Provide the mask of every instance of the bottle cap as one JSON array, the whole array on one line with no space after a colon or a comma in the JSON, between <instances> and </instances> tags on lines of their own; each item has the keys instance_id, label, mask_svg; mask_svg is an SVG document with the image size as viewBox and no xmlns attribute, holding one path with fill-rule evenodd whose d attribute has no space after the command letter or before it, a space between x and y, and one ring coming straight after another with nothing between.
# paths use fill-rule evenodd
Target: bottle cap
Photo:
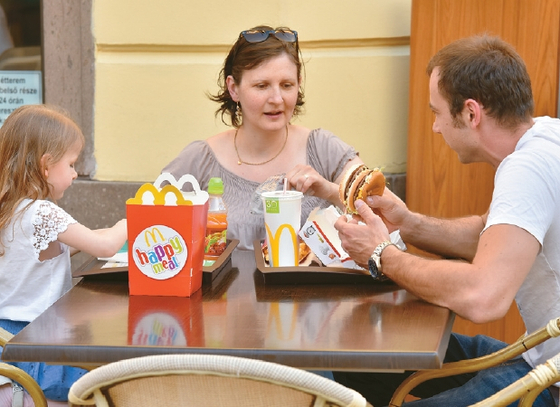
<instances>
[{"instance_id":1,"label":"bottle cap","mask_svg":"<svg viewBox=\"0 0 560 407\"><path fill-rule=\"evenodd\" d=\"M223 182L221 178L218 177L214 177L209 180L208 189L208 193L214 195L219 195L223 194L224 188Z\"/></svg>"}]
</instances>

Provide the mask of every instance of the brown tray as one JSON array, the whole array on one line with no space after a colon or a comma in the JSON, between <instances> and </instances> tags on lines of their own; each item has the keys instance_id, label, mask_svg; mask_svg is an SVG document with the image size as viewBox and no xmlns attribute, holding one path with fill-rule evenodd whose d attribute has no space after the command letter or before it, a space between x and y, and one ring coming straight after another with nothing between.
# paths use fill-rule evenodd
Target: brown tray
<instances>
[{"instance_id":1,"label":"brown tray","mask_svg":"<svg viewBox=\"0 0 560 407\"><path fill-rule=\"evenodd\" d=\"M261 248L262 241L256 240L253 242L256 264L257 268L262 274L265 284L366 284L382 284L393 283L388 280L384 282L376 281L368 274L363 274L363 271L348 268L338 267L329 267L321 265L316 265L292 267L270 267L265 263Z\"/></svg>"},{"instance_id":2,"label":"brown tray","mask_svg":"<svg viewBox=\"0 0 560 407\"><path fill-rule=\"evenodd\" d=\"M103 260L99 260L92 256L73 272L73 277L80 277L99 280L107 280L128 281L128 266L108 268L102 268L107 262ZM239 244L239 240L235 239L227 240L227 245L224 251L212 266L203 267L203 284L210 284L222 271L231 269L231 255L234 249Z\"/></svg>"}]
</instances>

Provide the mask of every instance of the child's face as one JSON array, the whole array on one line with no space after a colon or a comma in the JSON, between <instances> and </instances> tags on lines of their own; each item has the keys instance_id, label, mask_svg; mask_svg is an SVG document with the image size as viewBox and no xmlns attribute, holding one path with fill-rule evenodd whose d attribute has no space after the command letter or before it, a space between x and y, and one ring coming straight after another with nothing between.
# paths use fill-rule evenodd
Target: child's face
<instances>
[{"instance_id":1,"label":"child's face","mask_svg":"<svg viewBox=\"0 0 560 407\"><path fill-rule=\"evenodd\" d=\"M47 164L45 170L45 175L50 186L52 199L56 200L61 199L66 189L71 185L73 180L77 178L77 173L74 168L74 165L78 158L81 151L81 143L75 142L73 146L71 146L57 163L51 164Z\"/></svg>"}]
</instances>

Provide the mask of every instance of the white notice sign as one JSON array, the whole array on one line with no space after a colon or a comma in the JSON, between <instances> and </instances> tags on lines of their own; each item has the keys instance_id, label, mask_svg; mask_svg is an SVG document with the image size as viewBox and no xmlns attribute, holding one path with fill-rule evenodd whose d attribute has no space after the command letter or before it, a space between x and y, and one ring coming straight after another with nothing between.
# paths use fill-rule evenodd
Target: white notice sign
<instances>
[{"instance_id":1,"label":"white notice sign","mask_svg":"<svg viewBox=\"0 0 560 407\"><path fill-rule=\"evenodd\" d=\"M42 90L42 71L0 71L0 127L11 112L20 106L31 104L39 104L43 103Z\"/></svg>"}]
</instances>

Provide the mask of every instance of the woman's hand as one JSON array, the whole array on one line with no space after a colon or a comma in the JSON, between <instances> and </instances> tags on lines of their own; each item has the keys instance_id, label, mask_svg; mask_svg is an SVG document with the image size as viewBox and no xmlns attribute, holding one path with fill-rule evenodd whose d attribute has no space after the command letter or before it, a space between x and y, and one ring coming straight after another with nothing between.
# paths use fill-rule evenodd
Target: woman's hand
<instances>
[{"instance_id":1,"label":"woman's hand","mask_svg":"<svg viewBox=\"0 0 560 407\"><path fill-rule=\"evenodd\" d=\"M307 195L315 196L326 200L334 204L338 204L338 186L322 177L312 166L299 164L286 174L289 185Z\"/></svg>"}]
</instances>

